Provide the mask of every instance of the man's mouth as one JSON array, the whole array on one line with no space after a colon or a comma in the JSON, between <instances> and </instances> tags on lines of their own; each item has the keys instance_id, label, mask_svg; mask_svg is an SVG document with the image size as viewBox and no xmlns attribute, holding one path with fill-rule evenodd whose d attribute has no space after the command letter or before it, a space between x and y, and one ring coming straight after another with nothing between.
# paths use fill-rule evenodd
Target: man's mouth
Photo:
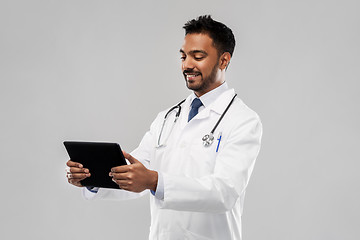
<instances>
[{"instance_id":1,"label":"man's mouth","mask_svg":"<svg viewBox=\"0 0 360 240\"><path fill-rule=\"evenodd\" d=\"M201 75L201 73L184 73L184 75L188 81L190 80L194 80L196 77Z\"/></svg>"}]
</instances>

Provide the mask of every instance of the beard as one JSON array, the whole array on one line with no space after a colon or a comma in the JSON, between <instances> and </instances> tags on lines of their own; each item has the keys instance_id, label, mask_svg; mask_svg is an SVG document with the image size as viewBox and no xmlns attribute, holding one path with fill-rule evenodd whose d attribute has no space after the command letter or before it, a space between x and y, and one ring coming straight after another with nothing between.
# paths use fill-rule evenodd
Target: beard
<instances>
[{"instance_id":1,"label":"beard","mask_svg":"<svg viewBox=\"0 0 360 240\"><path fill-rule=\"evenodd\" d=\"M207 89L215 82L216 82L217 68L218 70L219 63L217 63L213 68L211 71L210 75L206 77L203 77L202 73L193 71L185 70L183 72L185 79L187 88L196 92L203 92ZM200 74L201 80L197 85L190 85L189 82L186 77L186 74Z\"/></svg>"}]
</instances>

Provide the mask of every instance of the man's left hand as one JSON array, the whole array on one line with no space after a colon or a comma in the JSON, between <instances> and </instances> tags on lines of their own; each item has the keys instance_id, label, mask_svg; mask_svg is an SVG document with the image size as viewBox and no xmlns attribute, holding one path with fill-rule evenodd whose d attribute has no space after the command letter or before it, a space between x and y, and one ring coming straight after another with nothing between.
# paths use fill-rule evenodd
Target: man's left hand
<instances>
[{"instance_id":1,"label":"man's left hand","mask_svg":"<svg viewBox=\"0 0 360 240\"><path fill-rule=\"evenodd\" d=\"M120 188L128 191L137 192L141 192L146 189L150 189L156 191L157 184L158 178L158 172L154 171L148 169L139 161L129 154L123 151L124 157L132 164L128 165L125 165L112 168L109 174L113 181L118 184Z\"/></svg>"}]
</instances>

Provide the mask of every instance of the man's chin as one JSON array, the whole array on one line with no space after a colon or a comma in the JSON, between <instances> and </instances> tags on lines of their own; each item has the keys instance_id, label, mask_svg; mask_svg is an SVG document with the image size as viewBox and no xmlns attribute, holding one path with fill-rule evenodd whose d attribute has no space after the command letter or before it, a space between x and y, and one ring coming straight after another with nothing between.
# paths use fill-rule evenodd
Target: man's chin
<instances>
[{"instance_id":1,"label":"man's chin","mask_svg":"<svg viewBox=\"0 0 360 240\"><path fill-rule=\"evenodd\" d=\"M196 86L195 82L192 80L186 80L186 85L188 89L193 90L195 90L199 87L197 86Z\"/></svg>"},{"instance_id":2,"label":"man's chin","mask_svg":"<svg viewBox=\"0 0 360 240\"><path fill-rule=\"evenodd\" d=\"M202 89L202 86L197 85L194 83L189 83L187 80L186 85L189 90L190 90L198 92L199 91Z\"/></svg>"}]
</instances>

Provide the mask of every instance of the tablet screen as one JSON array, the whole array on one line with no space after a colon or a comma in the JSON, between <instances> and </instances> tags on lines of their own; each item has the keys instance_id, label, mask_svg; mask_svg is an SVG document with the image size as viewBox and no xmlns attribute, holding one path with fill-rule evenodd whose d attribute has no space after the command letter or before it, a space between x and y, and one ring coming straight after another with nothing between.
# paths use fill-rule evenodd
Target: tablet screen
<instances>
[{"instance_id":1,"label":"tablet screen","mask_svg":"<svg viewBox=\"0 0 360 240\"><path fill-rule=\"evenodd\" d=\"M85 186L111 188L119 189L119 187L112 179L109 175L112 167L114 167L127 164L120 147L118 143L93 142L65 141L64 144L67 151L71 160L75 162L81 163L84 167L89 169L91 176L81 181L81 185Z\"/></svg>"}]
</instances>

